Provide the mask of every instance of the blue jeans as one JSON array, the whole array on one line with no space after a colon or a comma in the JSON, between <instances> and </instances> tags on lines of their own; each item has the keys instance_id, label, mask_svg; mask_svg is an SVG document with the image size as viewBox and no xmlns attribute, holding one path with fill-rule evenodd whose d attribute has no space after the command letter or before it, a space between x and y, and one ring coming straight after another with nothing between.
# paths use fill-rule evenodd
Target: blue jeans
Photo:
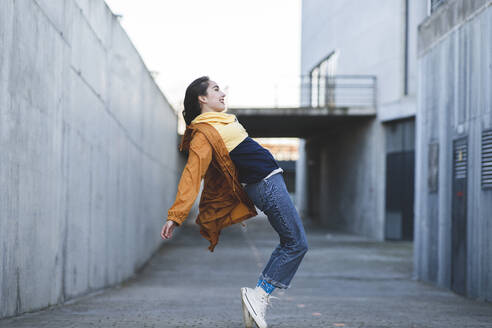
<instances>
[{"instance_id":1,"label":"blue jeans","mask_svg":"<svg viewBox=\"0 0 492 328\"><path fill-rule=\"evenodd\" d=\"M290 283L298 268L308 248L306 236L302 222L292 201L287 190L282 173L277 173L259 182L246 185L245 190L249 197L258 208L267 215L269 222L278 234L280 238L280 242L273 252L260 277L276 287L286 289L290 287Z\"/></svg>"}]
</instances>

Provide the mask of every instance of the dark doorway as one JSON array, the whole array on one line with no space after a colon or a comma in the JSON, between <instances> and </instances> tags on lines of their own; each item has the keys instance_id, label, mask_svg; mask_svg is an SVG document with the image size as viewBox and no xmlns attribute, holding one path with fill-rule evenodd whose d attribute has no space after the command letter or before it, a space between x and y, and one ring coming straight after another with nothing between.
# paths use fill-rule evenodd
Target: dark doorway
<instances>
[{"instance_id":1,"label":"dark doorway","mask_svg":"<svg viewBox=\"0 0 492 328\"><path fill-rule=\"evenodd\" d=\"M451 261L452 265L451 282L451 288L459 294L466 295L467 244L467 217L466 213L467 209L467 162L468 157L467 146L467 137L455 140L453 144L453 174L452 197L452 248Z\"/></svg>"},{"instance_id":2,"label":"dark doorway","mask_svg":"<svg viewBox=\"0 0 492 328\"><path fill-rule=\"evenodd\" d=\"M400 240L413 241L414 227L414 194L415 142L415 122L413 118L389 122L385 124L386 156L386 176L385 183L386 187L385 202L385 239L390 240Z\"/></svg>"},{"instance_id":3,"label":"dark doorway","mask_svg":"<svg viewBox=\"0 0 492 328\"><path fill-rule=\"evenodd\" d=\"M413 241L414 219L413 207L414 201L414 150L386 154L386 227L385 235L386 239Z\"/></svg>"}]
</instances>

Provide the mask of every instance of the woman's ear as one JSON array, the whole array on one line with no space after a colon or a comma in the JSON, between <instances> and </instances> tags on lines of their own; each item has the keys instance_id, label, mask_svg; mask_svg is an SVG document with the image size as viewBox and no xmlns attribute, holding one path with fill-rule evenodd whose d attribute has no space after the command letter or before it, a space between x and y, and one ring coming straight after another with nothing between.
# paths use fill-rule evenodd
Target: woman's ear
<instances>
[{"instance_id":1,"label":"woman's ear","mask_svg":"<svg viewBox=\"0 0 492 328\"><path fill-rule=\"evenodd\" d=\"M198 98L199 102L203 103L207 103L207 98L205 96L201 95L199 95Z\"/></svg>"}]
</instances>

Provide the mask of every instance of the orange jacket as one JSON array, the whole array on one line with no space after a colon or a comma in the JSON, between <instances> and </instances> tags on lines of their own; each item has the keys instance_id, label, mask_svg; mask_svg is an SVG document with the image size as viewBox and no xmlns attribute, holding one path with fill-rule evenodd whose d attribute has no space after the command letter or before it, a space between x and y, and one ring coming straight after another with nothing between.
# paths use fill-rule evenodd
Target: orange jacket
<instances>
[{"instance_id":1,"label":"orange jacket","mask_svg":"<svg viewBox=\"0 0 492 328\"><path fill-rule=\"evenodd\" d=\"M210 242L209 250L213 252L222 229L230 225L240 222L257 215L255 207L239 182L237 169L230 158L228 151L220 135L212 125L205 123L196 123L188 125L179 145L179 151L189 150L188 159L179 182L176 200L168 212L168 219L173 221L180 225L184 222L199 192L201 181L204 177L204 186L199 204L199 213L195 221L200 227L200 234Z\"/></svg>"}]
</instances>

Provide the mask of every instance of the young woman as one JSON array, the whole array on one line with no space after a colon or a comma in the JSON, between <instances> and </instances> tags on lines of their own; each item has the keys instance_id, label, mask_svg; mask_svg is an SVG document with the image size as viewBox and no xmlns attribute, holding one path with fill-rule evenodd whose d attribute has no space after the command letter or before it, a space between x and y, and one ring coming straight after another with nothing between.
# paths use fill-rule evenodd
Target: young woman
<instances>
[{"instance_id":1,"label":"young woman","mask_svg":"<svg viewBox=\"0 0 492 328\"><path fill-rule=\"evenodd\" d=\"M224 227L241 222L256 215L255 205L267 215L269 222L278 234L280 241L260 275L255 288L241 287L243 314L246 327L253 327L253 319L260 328L266 327L265 312L274 288L286 289L290 287L290 283L308 249L307 240L302 222L289 196L283 177L283 171L269 151L250 138L244 128L233 114L225 113L225 94L215 82L204 76L192 82L186 90L183 114L187 127L180 146L180 150L189 149L188 160L181 177L175 202L169 210L167 220L162 229L161 235L163 239L171 239L174 228L181 225L186 218L199 192L201 181L204 177L204 186L199 206L199 214L195 222L200 226L200 233L211 242L208 250L212 251L218 242L219 233Z\"/></svg>"}]
</instances>

